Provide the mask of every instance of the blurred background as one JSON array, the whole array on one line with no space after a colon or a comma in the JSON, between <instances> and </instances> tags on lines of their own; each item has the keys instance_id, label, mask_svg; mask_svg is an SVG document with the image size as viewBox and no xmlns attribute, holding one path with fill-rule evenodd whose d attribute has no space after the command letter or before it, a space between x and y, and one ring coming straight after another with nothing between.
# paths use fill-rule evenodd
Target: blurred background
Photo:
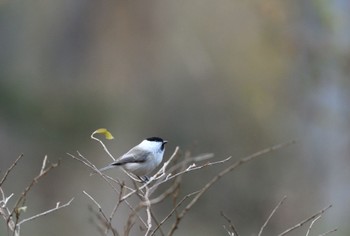
<instances>
[{"instance_id":1,"label":"blurred background","mask_svg":"<svg viewBox=\"0 0 350 236\"><path fill-rule=\"evenodd\" d=\"M116 157L146 137L159 136L168 140L166 159L170 156L176 146L195 155L202 153L214 153L216 161L232 155L233 161L272 145L295 139L297 143L244 166L226 176L205 194L181 223L176 235L228 235L221 225L227 223L220 215L221 210L231 218L241 235L255 235L273 208L284 195L288 197L266 228L265 235L276 235L330 204L334 206L315 224L314 235L339 227L336 235L350 235L350 197L350 122L350 69L350 2L345 0L325 1L278 0L252 1L235 0L149 1L87 1L20 1L0 0L0 169L1 175L22 152L25 156L3 186L7 195L14 193L17 197L40 170L42 160L47 153L50 163L61 159L61 165L34 187L27 197L28 210L22 217L28 217L54 206L57 201L65 202L74 196L76 200L67 208L22 226L22 235L99 235L88 207L92 202L81 193L86 190L98 200L106 211L112 207L116 196L100 178L89 176L89 170L83 165L69 158L66 153L80 152L100 168L111 161L99 144L90 139L90 134L98 128L104 127L111 131L116 139L105 143ZM186 176L182 195L198 189L225 166L216 166ZM166 216L168 208L157 206L155 210L160 219ZM115 220L116 227L122 226L123 215L116 215ZM303 227L292 235L305 235L307 227ZM128 178L121 173L109 173L122 178ZM7 232L3 222L0 226L1 232Z\"/></svg>"}]
</instances>

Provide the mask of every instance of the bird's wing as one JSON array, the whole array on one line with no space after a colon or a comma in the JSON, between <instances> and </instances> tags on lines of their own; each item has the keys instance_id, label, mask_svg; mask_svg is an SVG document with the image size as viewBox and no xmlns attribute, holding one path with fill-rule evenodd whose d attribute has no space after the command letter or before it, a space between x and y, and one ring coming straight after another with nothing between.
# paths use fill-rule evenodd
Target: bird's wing
<instances>
[{"instance_id":1,"label":"bird's wing","mask_svg":"<svg viewBox=\"0 0 350 236\"><path fill-rule=\"evenodd\" d=\"M122 156L111 165L122 165L128 163L141 163L146 161L147 157L150 153L149 151L146 151L137 147L133 147L135 148L130 149L127 153Z\"/></svg>"}]
</instances>

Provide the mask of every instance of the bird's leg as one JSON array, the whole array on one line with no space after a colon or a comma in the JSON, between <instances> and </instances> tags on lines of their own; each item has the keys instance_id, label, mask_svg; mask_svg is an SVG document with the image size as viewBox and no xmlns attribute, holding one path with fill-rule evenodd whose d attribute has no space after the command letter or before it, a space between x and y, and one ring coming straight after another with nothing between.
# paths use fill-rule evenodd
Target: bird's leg
<instances>
[{"instance_id":1,"label":"bird's leg","mask_svg":"<svg viewBox=\"0 0 350 236\"><path fill-rule=\"evenodd\" d=\"M136 176L144 183L145 183L149 181L149 177L147 176Z\"/></svg>"}]
</instances>

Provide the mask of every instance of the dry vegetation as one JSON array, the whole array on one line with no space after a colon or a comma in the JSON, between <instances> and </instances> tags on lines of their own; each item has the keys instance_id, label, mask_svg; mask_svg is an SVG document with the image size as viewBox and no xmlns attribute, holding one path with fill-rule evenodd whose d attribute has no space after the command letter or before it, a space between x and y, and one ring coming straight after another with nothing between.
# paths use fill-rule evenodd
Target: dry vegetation
<instances>
[{"instance_id":1,"label":"dry vegetation","mask_svg":"<svg viewBox=\"0 0 350 236\"><path fill-rule=\"evenodd\" d=\"M179 148L177 147L172 155L162 166L157 173L153 175L147 183L142 183L131 174L127 173L132 180L129 185L119 179L110 177L99 171L94 164L78 152L77 155L67 154L71 157L89 168L93 173L102 178L117 195L114 205L110 207L108 211L102 208L99 200L84 190L85 196L89 198L93 204L92 213L96 215L98 222L97 228L101 235L132 235L131 230L139 230L141 235L174 235L180 223L184 220L187 213L194 209L193 207L208 189L223 177L239 167L264 155L290 145L293 141L270 147L238 160L231 163L231 157L226 158L219 161L211 161L213 154L205 154L193 157L188 155L181 159L179 153ZM10 206L10 202L16 197L12 194L6 194L2 186L23 155L20 155L8 169L1 180L0 185L0 214L4 222L7 226L7 235L19 236L21 225L60 209L69 206L73 199L62 205L59 203L53 208L28 218L22 219L21 214L31 202L26 202L27 194L38 181L42 178L51 170L59 165L58 163L47 166L47 157L44 158L39 174L35 176L28 186L15 201L14 205ZM183 177L187 172L200 171L205 168L209 168L215 165L221 165L222 169L205 184L190 192L181 197L179 193L183 185L182 183ZM306 236L312 236L311 232L316 222L331 206L329 206L280 233L279 236L286 235L294 230L303 226L309 223L306 229ZM129 214L125 216L125 224L122 229L116 228L113 224L115 218L121 211L121 207L124 203L129 208ZM224 227L228 235L235 236L239 236L239 227L234 226L233 221L225 213L221 211L221 215L228 225ZM172 203L173 207L166 215L161 217L153 210L155 205L159 204L164 201L168 201ZM263 224L258 232L251 232L256 235L261 236L273 215L284 202L286 199L286 195L276 206ZM113 159L115 159L109 152L101 140L94 137L93 133L92 138L100 142L109 156ZM336 231L336 229L321 234L326 235ZM166 186L165 190L158 190L161 185Z\"/></svg>"}]
</instances>

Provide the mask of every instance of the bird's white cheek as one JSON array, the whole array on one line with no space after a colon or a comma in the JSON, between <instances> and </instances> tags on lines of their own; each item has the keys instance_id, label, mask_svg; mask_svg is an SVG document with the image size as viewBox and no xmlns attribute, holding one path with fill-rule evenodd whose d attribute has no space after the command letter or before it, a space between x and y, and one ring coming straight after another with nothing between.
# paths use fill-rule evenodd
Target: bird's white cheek
<instances>
[{"instance_id":1,"label":"bird's white cheek","mask_svg":"<svg viewBox=\"0 0 350 236\"><path fill-rule=\"evenodd\" d=\"M164 152L160 152L162 153L157 153L155 156L156 162L156 166L158 166L162 161Z\"/></svg>"}]
</instances>

